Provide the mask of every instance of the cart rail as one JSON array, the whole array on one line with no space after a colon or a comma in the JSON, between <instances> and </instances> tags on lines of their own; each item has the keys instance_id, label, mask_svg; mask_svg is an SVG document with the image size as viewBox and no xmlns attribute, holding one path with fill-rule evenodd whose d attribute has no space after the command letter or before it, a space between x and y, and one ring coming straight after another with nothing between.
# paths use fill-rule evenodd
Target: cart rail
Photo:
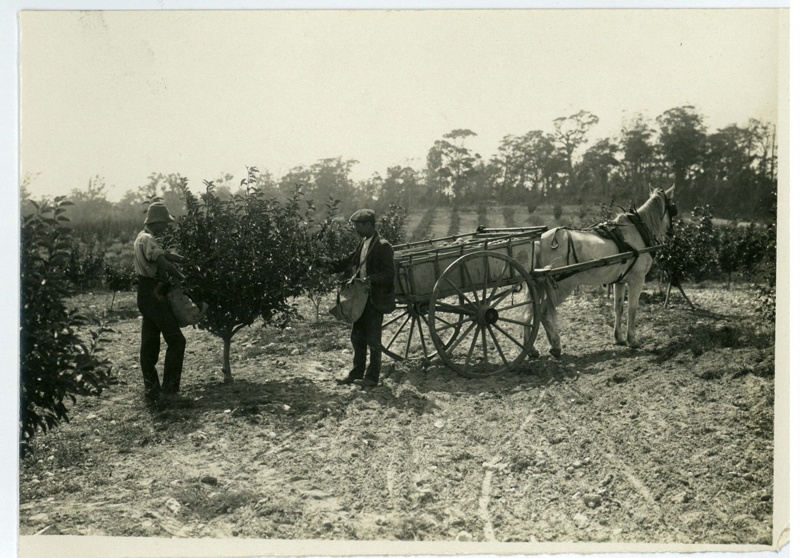
<instances>
[{"instance_id":1,"label":"cart rail","mask_svg":"<svg viewBox=\"0 0 800 558\"><path fill-rule=\"evenodd\" d=\"M477 232L453 237L444 237L430 241L439 244L419 250L398 251L395 255L395 297L401 304L429 299L434 290L435 283L449 265L466 255L482 251L492 252L506 255L519 263L527 270L532 268L534 260L534 245L546 227L539 226L508 229L487 229L480 226ZM474 263L464 269L464 274L472 274L468 276L460 276L451 278L453 291L466 284L475 282L495 286L504 280L512 277L515 272L513 268L502 264L497 260L492 260L492 267L486 269ZM455 243L445 243L453 238L457 238Z\"/></svg>"}]
</instances>

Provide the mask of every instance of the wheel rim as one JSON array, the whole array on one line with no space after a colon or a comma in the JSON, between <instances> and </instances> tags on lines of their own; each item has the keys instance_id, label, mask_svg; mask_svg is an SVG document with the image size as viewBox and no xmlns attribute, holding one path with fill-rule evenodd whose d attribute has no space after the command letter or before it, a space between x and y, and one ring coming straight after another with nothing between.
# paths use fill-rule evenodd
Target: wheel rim
<instances>
[{"instance_id":1,"label":"wheel rim","mask_svg":"<svg viewBox=\"0 0 800 558\"><path fill-rule=\"evenodd\" d=\"M465 377L483 377L514 369L530 354L538 332L539 318L539 297L533 280L520 264L505 254L483 251L466 255L452 263L437 280L428 310L428 321L431 339L441 359L451 368ZM525 320L525 315L530 316L530 321ZM449 339L446 346L442 339Z\"/></svg>"}]
</instances>

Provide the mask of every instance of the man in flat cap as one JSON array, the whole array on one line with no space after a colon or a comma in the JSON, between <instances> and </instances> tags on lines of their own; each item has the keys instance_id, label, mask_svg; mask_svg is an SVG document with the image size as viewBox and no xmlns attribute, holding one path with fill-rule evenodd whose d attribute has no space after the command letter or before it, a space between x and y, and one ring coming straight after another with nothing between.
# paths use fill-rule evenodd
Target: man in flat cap
<instances>
[{"instance_id":1,"label":"man in flat cap","mask_svg":"<svg viewBox=\"0 0 800 558\"><path fill-rule=\"evenodd\" d=\"M140 363L144 381L145 397L150 402L175 399L179 389L186 342L166 297L170 278L181 282L186 278L172 262L185 263L186 259L163 249L156 238L162 235L174 219L163 202L154 202L149 206L143 229L134 241L134 263L138 278L137 305L143 317L141 332ZM163 369L163 383L159 382L158 374L155 367L159 357L161 335L167 343Z\"/></svg>"},{"instance_id":2,"label":"man in flat cap","mask_svg":"<svg viewBox=\"0 0 800 558\"><path fill-rule=\"evenodd\" d=\"M347 385L360 381L363 390L374 387L378 384L381 364L381 331L384 314L392 312L395 308L394 291L394 253L391 244L380 236L376 230L375 212L370 209L360 209L351 216L350 220L356 232L362 239L355 251L348 256L330 264L331 272L338 273L351 270L367 282L369 289L369 298L362 315L352 326L351 341L354 350L353 367L346 377L335 381L341 385ZM369 349L369 366L365 365Z\"/></svg>"}]
</instances>

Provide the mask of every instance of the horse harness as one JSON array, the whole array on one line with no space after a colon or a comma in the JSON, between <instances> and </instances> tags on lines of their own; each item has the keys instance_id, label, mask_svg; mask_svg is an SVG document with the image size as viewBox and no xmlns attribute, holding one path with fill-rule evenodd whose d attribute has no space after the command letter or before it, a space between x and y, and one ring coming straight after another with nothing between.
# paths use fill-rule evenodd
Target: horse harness
<instances>
[{"instance_id":1,"label":"horse harness","mask_svg":"<svg viewBox=\"0 0 800 558\"><path fill-rule=\"evenodd\" d=\"M576 230L597 233L600 237L614 241L620 253L629 252L633 253L630 265L614 283L619 283L625 278L637 261L640 254L638 250L626 241L620 229L620 225L609 221L602 221L584 229L578 229L562 227L567 233L568 244L567 249L567 262L569 266L570 253L577 264L578 262L571 234L569 234L571 230ZM647 229L638 213L634 208L625 214L639 233L646 247L655 245L653 237ZM559 245L554 234L550 249L557 249ZM561 275L560 280L564 279L580 271L575 271Z\"/></svg>"}]
</instances>

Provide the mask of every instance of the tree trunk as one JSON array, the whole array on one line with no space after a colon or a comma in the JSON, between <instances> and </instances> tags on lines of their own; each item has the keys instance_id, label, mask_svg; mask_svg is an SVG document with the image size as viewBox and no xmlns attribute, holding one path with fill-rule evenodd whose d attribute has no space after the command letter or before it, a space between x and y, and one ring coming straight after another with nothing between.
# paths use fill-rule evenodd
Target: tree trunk
<instances>
[{"instance_id":1,"label":"tree trunk","mask_svg":"<svg viewBox=\"0 0 800 558\"><path fill-rule=\"evenodd\" d=\"M233 381L230 363L230 349L232 336L228 336L223 338L223 354L222 363L223 383L229 383Z\"/></svg>"},{"instance_id":2,"label":"tree trunk","mask_svg":"<svg viewBox=\"0 0 800 558\"><path fill-rule=\"evenodd\" d=\"M689 305L692 310L696 310L696 308L692 303L686 294L682 287L680 283L677 283L676 287L677 286L684 298Z\"/></svg>"}]
</instances>

